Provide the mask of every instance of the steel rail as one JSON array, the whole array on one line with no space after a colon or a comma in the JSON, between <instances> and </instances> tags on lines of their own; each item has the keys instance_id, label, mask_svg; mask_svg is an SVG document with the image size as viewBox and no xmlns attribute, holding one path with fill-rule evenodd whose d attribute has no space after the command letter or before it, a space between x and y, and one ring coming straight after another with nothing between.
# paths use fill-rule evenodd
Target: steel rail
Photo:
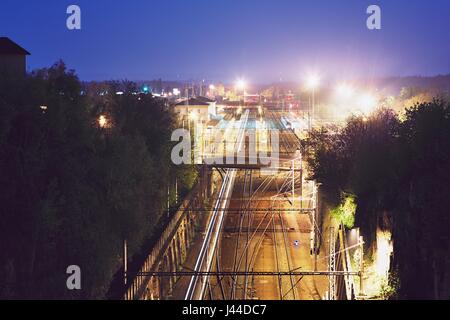
<instances>
[{"instance_id":1,"label":"steel rail","mask_svg":"<svg viewBox=\"0 0 450 320\"><path fill-rule=\"evenodd\" d=\"M296 276L326 276L330 275L341 276L345 275L360 276L360 271L247 271L249 272L241 271L223 271L219 272L215 271L175 271L171 272L159 271L150 271L148 272L135 272L137 273L130 272L129 274L139 277L143 277L156 276L160 277L181 276L198 276L202 277L211 276L215 276L219 275L224 276L241 276L245 275L258 276L289 276L293 275Z\"/></svg>"},{"instance_id":2,"label":"steel rail","mask_svg":"<svg viewBox=\"0 0 450 320\"><path fill-rule=\"evenodd\" d=\"M201 248L195 264L194 271L201 272L204 267L206 271L210 271L212 260L214 256L219 235L223 222L224 215L223 211L218 211L217 209L226 207L228 205L228 201L223 202L221 199L225 193L227 198L233 187L236 174L236 169L228 169L225 176L221 189L210 220L208 225L206 234ZM205 288L208 281L204 281L201 285L199 294L196 298L195 295L199 278L198 274L194 274L191 278L185 296L185 300L191 300L195 298L202 299L204 294ZM239 152L242 146L243 132L245 132L245 128L248 118L249 111L247 110L244 116L244 121L242 121L237 137L235 150ZM203 266L206 261L206 267ZM214 229L216 231L213 236Z\"/></svg>"}]
</instances>

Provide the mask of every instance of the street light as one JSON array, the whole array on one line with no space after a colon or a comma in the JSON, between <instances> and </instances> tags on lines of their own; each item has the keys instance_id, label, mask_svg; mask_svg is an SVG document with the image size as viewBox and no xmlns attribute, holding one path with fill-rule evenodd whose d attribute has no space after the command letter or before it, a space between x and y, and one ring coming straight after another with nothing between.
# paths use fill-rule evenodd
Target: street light
<instances>
[{"instance_id":1,"label":"street light","mask_svg":"<svg viewBox=\"0 0 450 320\"><path fill-rule=\"evenodd\" d=\"M311 90L314 90L318 87L320 83L320 79L317 75L313 74L312 76L311 74L307 80L307 88Z\"/></svg>"},{"instance_id":2,"label":"street light","mask_svg":"<svg viewBox=\"0 0 450 320\"><path fill-rule=\"evenodd\" d=\"M347 113L351 113L352 106L354 105L355 101L358 102L357 96L355 100L355 88L351 85L347 83L343 82L336 86L335 91L335 101L337 108L333 108L333 116L337 119L342 119L347 117Z\"/></svg>"},{"instance_id":3,"label":"street light","mask_svg":"<svg viewBox=\"0 0 450 320\"><path fill-rule=\"evenodd\" d=\"M241 91L245 91L247 85L245 80L241 78L237 80L235 86L236 90Z\"/></svg>"},{"instance_id":4,"label":"street light","mask_svg":"<svg viewBox=\"0 0 450 320\"><path fill-rule=\"evenodd\" d=\"M306 84L308 89L312 92L312 98L311 113L310 118L315 118L314 117L315 111L315 92L318 87L319 87L320 83L320 78L316 75L312 74L314 75L310 75L308 79ZM311 130L311 119L310 120L310 124L309 125Z\"/></svg>"},{"instance_id":5,"label":"street light","mask_svg":"<svg viewBox=\"0 0 450 320\"><path fill-rule=\"evenodd\" d=\"M365 115L367 115L371 113L376 107L377 105L377 101L375 96L371 94L368 93L362 94L359 99L359 104L361 112Z\"/></svg>"},{"instance_id":6,"label":"street light","mask_svg":"<svg viewBox=\"0 0 450 320\"><path fill-rule=\"evenodd\" d=\"M354 92L354 88L350 85L346 83L340 83L336 89L336 92L340 98L344 98L347 99L353 96Z\"/></svg>"},{"instance_id":7,"label":"street light","mask_svg":"<svg viewBox=\"0 0 450 320\"><path fill-rule=\"evenodd\" d=\"M190 110L192 111L188 111L188 126L189 134L191 131L191 121L195 123L198 118L198 114L194 111L196 110Z\"/></svg>"},{"instance_id":8,"label":"street light","mask_svg":"<svg viewBox=\"0 0 450 320\"><path fill-rule=\"evenodd\" d=\"M239 92L242 92L242 96L244 101L244 106L245 104L245 90L247 86L247 84L245 80L241 78L237 80L235 84L235 90L237 91L237 95L239 100L239 105L241 100L241 99L239 95ZM238 112L239 113L240 113L239 109ZM241 109L241 107L238 108Z\"/></svg>"},{"instance_id":9,"label":"street light","mask_svg":"<svg viewBox=\"0 0 450 320\"><path fill-rule=\"evenodd\" d=\"M100 115L98 119L98 123L101 128L103 128L107 127L108 123L108 122L107 118L103 115Z\"/></svg>"}]
</instances>

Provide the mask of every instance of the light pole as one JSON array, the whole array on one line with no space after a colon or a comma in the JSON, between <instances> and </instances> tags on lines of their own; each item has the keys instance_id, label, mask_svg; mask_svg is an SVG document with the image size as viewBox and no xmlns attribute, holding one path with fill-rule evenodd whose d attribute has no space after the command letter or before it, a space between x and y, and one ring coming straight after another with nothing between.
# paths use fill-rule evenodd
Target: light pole
<instances>
[{"instance_id":1,"label":"light pole","mask_svg":"<svg viewBox=\"0 0 450 320\"><path fill-rule=\"evenodd\" d=\"M247 85L245 80L243 79L238 79L236 82L235 87L236 91L241 92L245 103L245 90Z\"/></svg>"},{"instance_id":2,"label":"light pole","mask_svg":"<svg viewBox=\"0 0 450 320\"><path fill-rule=\"evenodd\" d=\"M197 133L196 127L198 116L198 114L194 111L196 110L191 110L190 114L189 112L189 117L188 121L189 125L189 133L191 137L191 148L192 146L192 139L193 141L193 149L191 153L191 160L193 164L195 160L195 154L197 146L197 137L196 133ZM193 125L193 131L191 135L191 132L191 120Z\"/></svg>"},{"instance_id":3,"label":"light pole","mask_svg":"<svg viewBox=\"0 0 450 320\"><path fill-rule=\"evenodd\" d=\"M374 111L377 106L377 100L375 96L373 94L369 93L364 93L359 99L359 105L360 110L364 116L367 116Z\"/></svg>"},{"instance_id":4,"label":"light pole","mask_svg":"<svg viewBox=\"0 0 450 320\"><path fill-rule=\"evenodd\" d=\"M312 93L312 103L310 107L310 119L309 124L311 130L311 118L314 119L315 113L315 94L318 87L320 83L320 78L316 75L312 75L308 78L307 83L307 87Z\"/></svg>"},{"instance_id":5,"label":"light pole","mask_svg":"<svg viewBox=\"0 0 450 320\"><path fill-rule=\"evenodd\" d=\"M123 274L124 286L126 289L127 281L128 263L128 257L127 259L128 254L127 253L127 241L128 240L124 239L123 244L123 258L124 272Z\"/></svg>"},{"instance_id":6,"label":"light pole","mask_svg":"<svg viewBox=\"0 0 450 320\"><path fill-rule=\"evenodd\" d=\"M312 122L314 118L315 112L315 90L316 90L315 86L313 87L312 88L312 107L311 114L310 127L310 131L312 127Z\"/></svg>"}]
</instances>

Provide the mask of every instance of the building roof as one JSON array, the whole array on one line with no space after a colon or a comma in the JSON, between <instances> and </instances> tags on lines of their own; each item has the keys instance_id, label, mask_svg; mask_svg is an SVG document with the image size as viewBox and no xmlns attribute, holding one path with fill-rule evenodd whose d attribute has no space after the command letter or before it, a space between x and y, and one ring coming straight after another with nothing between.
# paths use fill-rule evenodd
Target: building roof
<instances>
[{"instance_id":1,"label":"building roof","mask_svg":"<svg viewBox=\"0 0 450 320\"><path fill-rule=\"evenodd\" d=\"M7 37L0 37L0 54L7 55L30 55L30 53Z\"/></svg>"},{"instance_id":2,"label":"building roof","mask_svg":"<svg viewBox=\"0 0 450 320\"><path fill-rule=\"evenodd\" d=\"M197 98L189 98L191 99L187 100L177 103L176 106L182 106L186 105L193 106L209 106L209 104L208 103L201 100Z\"/></svg>"},{"instance_id":3,"label":"building roof","mask_svg":"<svg viewBox=\"0 0 450 320\"><path fill-rule=\"evenodd\" d=\"M219 105L227 107L256 107L260 105L262 104L257 102L252 102L246 101L248 102L240 101L235 101L223 100L223 101L219 103Z\"/></svg>"},{"instance_id":4,"label":"building roof","mask_svg":"<svg viewBox=\"0 0 450 320\"><path fill-rule=\"evenodd\" d=\"M207 97L201 96L197 96L196 99L197 99L204 102L208 103L212 103L217 101L211 99Z\"/></svg>"}]
</instances>

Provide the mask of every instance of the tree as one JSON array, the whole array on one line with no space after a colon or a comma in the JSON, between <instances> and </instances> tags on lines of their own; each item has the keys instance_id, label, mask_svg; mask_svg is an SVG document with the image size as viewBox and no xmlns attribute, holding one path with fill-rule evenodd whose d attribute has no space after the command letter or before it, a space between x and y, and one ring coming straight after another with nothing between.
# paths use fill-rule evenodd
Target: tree
<instances>
[{"instance_id":1,"label":"tree","mask_svg":"<svg viewBox=\"0 0 450 320\"><path fill-rule=\"evenodd\" d=\"M0 212L0 298L77 298L88 299L105 297L115 273L120 269L123 239L128 239L130 257L147 249L148 241L153 238L166 203L167 180L160 177L169 177L172 168L170 162L170 133L175 124L174 116L167 110L163 102L148 95L134 95L135 84L129 82L98 84L91 88L82 85L76 75L60 61L48 69L37 70L23 79L12 82L5 78L0 78L0 200L2 204ZM71 264L81 267L82 291L71 291L66 288L66 268ZM171 175L174 183L176 177L189 181L190 168L180 168ZM99 115L103 115L110 125L101 128L98 123ZM119 87L127 92L123 96L114 94Z\"/></svg>"},{"instance_id":2,"label":"tree","mask_svg":"<svg viewBox=\"0 0 450 320\"><path fill-rule=\"evenodd\" d=\"M310 168L313 172L312 177L323 184L322 190L333 200L332 205L337 206L336 199L338 195L346 194L356 198L355 224L360 227L369 246L374 239L377 228L387 228L392 231L394 242L394 265L400 280L398 298L448 298L450 283L449 271L450 265L448 254L450 247L450 219L447 212L450 204L450 136L449 103L441 100L434 101L417 104L407 110L402 121L390 110L382 109L367 118L357 117L350 118L343 129L336 132L325 131L313 131L306 143L308 148L307 159ZM334 211L342 217L343 204Z\"/></svg>"}]
</instances>

